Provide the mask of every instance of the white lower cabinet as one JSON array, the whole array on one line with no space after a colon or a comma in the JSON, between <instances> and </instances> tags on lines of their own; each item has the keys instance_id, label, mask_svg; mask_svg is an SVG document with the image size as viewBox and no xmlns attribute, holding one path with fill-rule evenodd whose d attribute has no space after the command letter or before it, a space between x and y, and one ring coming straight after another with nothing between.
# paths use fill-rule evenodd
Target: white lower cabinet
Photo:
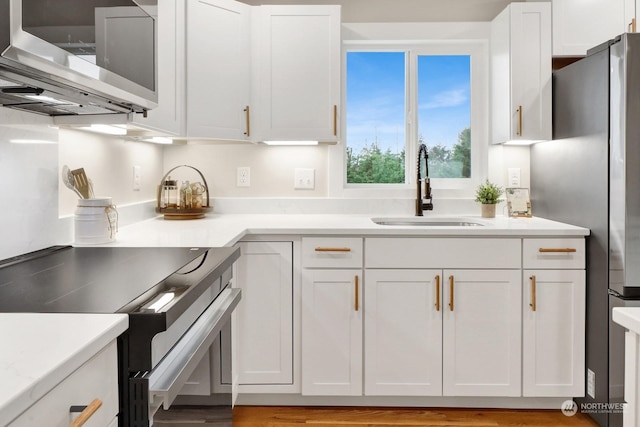
<instances>
[{"instance_id":1,"label":"white lower cabinet","mask_svg":"<svg viewBox=\"0 0 640 427\"><path fill-rule=\"evenodd\" d=\"M446 281L444 296L443 329L443 396L521 396L521 281L520 270L445 270L443 274Z\"/></svg>"},{"instance_id":2,"label":"white lower cabinet","mask_svg":"<svg viewBox=\"0 0 640 427\"><path fill-rule=\"evenodd\" d=\"M363 239L359 237L316 237L302 238L302 323L301 362L303 395L344 396L427 396L463 397L572 397L584 395L585 291L584 238L454 238L372 237Z\"/></svg>"},{"instance_id":3,"label":"white lower cabinet","mask_svg":"<svg viewBox=\"0 0 640 427\"><path fill-rule=\"evenodd\" d=\"M442 394L442 325L441 270L369 270L365 270L365 360L364 394L375 396L395 395L412 396L438 396Z\"/></svg>"},{"instance_id":4,"label":"white lower cabinet","mask_svg":"<svg viewBox=\"0 0 640 427\"><path fill-rule=\"evenodd\" d=\"M524 270L523 275L524 292L523 303L523 396L560 396L575 397L584 395L585 365L584 351L585 341L585 270Z\"/></svg>"},{"instance_id":5,"label":"white lower cabinet","mask_svg":"<svg viewBox=\"0 0 640 427\"><path fill-rule=\"evenodd\" d=\"M302 290L302 395L362 395L362 366L363 318L361 285L362 269L329 270L303 268Z\"/></svg>"},{"instance_id":6,"label":"white lower cabinet","mask_svg":"<svg viewBox=\"0 0 640 427\"><path fill-rule=\"evenodd\" d=\"M365 278L365 395L442 396L520 396L520 359L521 291L519 270L423 270L417 269L383 270L366 269Z\"/></svg>"},{"instance_id":7,"label":"white lower cabinet","mask_svg":"<svg viewBox=\"0 0 640 427\"><path fill-rule=\"evenodd\" d=\"M37 426L68 427L80 412L71 413L70 408L74 406L86 406L96 399L101 400L101 405L87 420L84 426L89 427L93 426L100 427L110 424L118 412L118 399L117 344L115 340L86 362L28 409L21 415L8 425L12 427L32 427Z\"/></svg>"},{"instance_id":8,"label":"white lower cabinet","mask_svg":"<svg viewBox=\"0 0 640 427\"><path fill-rule=\"evenodd\" d=\"M237 309L238 337L238 373L240 385L260 385L293 384L293 247L293 242L256 242L239 242L242 256L237 263L236 286L242 289L242 300Z\"/></svg>"}]
</instances>

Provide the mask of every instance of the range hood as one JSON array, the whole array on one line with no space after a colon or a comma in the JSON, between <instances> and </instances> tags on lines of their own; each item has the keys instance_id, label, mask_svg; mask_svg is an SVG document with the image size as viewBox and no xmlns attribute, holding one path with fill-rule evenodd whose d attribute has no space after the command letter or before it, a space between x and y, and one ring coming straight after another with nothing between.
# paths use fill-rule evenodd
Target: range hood
<instances>
[{"instance_id":1,"label":"range hood","mask_svg":"<svg viewBox=\"0 0 640 427\"><path fill-rule=\"evenodd\" d=\"M145 0L142 7L133 0L0 0L0 106L52 116L87 115L141 112L157 107L156 48L156 20L150 15L154 10L153 0Z\"/></svg>"}]
</instances>

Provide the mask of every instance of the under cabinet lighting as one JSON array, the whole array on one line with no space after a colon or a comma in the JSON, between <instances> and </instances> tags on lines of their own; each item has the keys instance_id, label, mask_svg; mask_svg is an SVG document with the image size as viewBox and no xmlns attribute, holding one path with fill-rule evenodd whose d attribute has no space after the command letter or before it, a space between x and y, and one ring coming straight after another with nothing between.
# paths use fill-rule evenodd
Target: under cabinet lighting
<instances>
[{"instance_id":1,"label":"under cabinet lighting","mask_svg":"<svg viewBox=\"0 0 640 427\"><path fill-rule=\"evenodd\" d=\"M541 142L543 142L546 140L510 140L505 142L504 141L504 145L519 146L525 146L530 145Z\"/></svg>"},{"instance_id":2,"label":"under cabinet lighting","mask_svg":"<svg viewBox=\"0 0 640 427\"><path fill-rule=\"evenodd\" d=\"M112 125L92 124L93 125L80 127L79 129L85 130L98 133L113 135L123 136L127 134L126 128Z\"/></svg>"},{"instance_id":3,"label":"under cabinet lighting","mask_svg":"<svg viewBox=\"0 0 640 427\"><path fill-rule=\"evenodd\" d=\"M19 144L54 144L57 142L52 140L47 140L27 139L13 139L9 140L10 143Z\"/></svg>"},{"instance_id":4,"label":"under cabinet lighting","mask_svg":"<svg viewBox=\"0 0 640 427\"><path fill-rule=\"evenodd\" d=\"M265 145L284 146L309 146L318 145L318 141L307 141L304 140L300 141L263 141Z\"/></svg>"},{"instance_id":5,"label":"under cabinet lighting","mask_svg":"<svg viewBox=\"0 0 640 427\"><path fill-rule=\"evenodd\" d=\"M172 144L173 140L171 138L165 137L153 137L149 138L146 138L142 141L158 144Z\"/></svg>"}]
</instances>

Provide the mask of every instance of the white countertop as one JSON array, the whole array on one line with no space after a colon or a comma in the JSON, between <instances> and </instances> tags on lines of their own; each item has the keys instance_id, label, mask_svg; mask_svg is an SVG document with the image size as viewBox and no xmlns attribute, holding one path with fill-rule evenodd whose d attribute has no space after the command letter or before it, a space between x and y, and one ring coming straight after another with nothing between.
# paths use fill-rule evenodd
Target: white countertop
<instances>
[{"instance_id":1,"label":"white countertop","mask_svg":"<svg viewBox=\"0 0 640 427\"><path fill-rule=\"evenodd\" d=\"M371 217L382 217L382 215L323 215L297 214L285 215L227 214L211 214L202 219L192 220L168 220L158 217L121 228L117 235L116 241L108 246L168 246L191 247L226 246L232 245L248 234L267 235L359 235L382 236L440 236L463 237L475 236L528 237L581 237L589 235L589 230L584 228L539 218L510 218L501 216L491 219L482 218L478 216L458 216L454 218L469 220L484 224L484 226L465 227L443 226L430 227L420 226L396 226L378 225L371 221ZM427 215L423 218L446 218L445 216ZM416 217L407 216L410 220Z\"/></svg>"},{"instance_id":2,"label":"white countertop","mask_svg":"<svg viewBox=\"0 0 640 427\"><path fill-rule=\"evenodd\" d=\"M640 334L640 307L617 307L612 309L612 317L613 321L621 325L627 329L637 334Z\"/></svg>"},{"instance_id":3,"label":"white countertop","mask_svg":"<svg viewBox=\"0 0 640 427\"><path fill-rule=\"evenodd\" d=\"M0 349L0 425L5 426L27 409L128 328L128 316L124 314L47 314L11 313L0 315L0 335L2 342Z\"/></svg>"},{"instance_id":4,"label":"white countertop","mask_svg":"<svg viewBox=\"0 0 640 427\"><path fill-rule=\"evenodd\" d=\"M466 227L386 226L373 223L370 218L385 215L334 215L290 214L286 215L226 214L212 214L197 220L168 220L158 217L123 227L119 230L116 241L104 246L193 247L231 246L248 234L265 235L353 235L376 236L439 236L462 237L476 236L527 237L581 237L589 235L588 229L538 218L510 218L499 216L493 219L487 219L476 216L456 216L455 218L479 222L484 226ZM3 339L0 357L0 425L7 424L48 392L128 327L128 317L123 314L0 314L0 335ZM443 218L444 216L427 214L424 218Z\"/></svg>"}]
</instances>

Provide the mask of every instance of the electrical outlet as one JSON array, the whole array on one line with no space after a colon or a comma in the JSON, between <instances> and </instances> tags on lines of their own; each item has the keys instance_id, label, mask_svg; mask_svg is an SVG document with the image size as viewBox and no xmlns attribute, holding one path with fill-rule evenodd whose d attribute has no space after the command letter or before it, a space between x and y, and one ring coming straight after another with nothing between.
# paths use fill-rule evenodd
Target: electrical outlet
<instances>
[{"instance_id":1,"label":"electrical outlet","mask_svg":"<svg viewBox=\"0 0 640 427\"><path fill-rule=\"evenodd\" d=\"M595 399L595 372L594 372L590 369L588 369L587 374L587 394L593 399Z\"/></svg>"},{"instance_id":2,"label":"electrical outlet","mask_svg":"<svg viewBox=\"0 0 640 427\"><path fill-rule=\"evenodd\" d=\"M508 171L508 187L515 188L516 188L520 187L521 183L521 177L520 168L509 168Z\"/></svg>"},{"instance_id":3,"label":"electrical outlet","mask_svg":"<svg viewBox=\"0 0 640 427\"><path fill-rule=\"evenodd\" d=\"M237 170L237 186L240 187L249 187L250 185L250 167L238 167Z\"/></svg>"},{"instance_id":4,"label":"electrical outlet","mask_svg":"<svg viewBox=\"0 0 640 427\"><path fill-rule=\"evenodd\" d=\"M137 165L133 165L133 182L132 186L134 191L140 191L141 189L141 166Z\"/></svg>"},{"instance_id":5,"label":"electrical outlet","mask_svg":"<svg viewBox=\"0 0 640 427\"><path fill-rule=\"evenodd\" d=\"M315 189L315 179L314 175L316 170L312 168L296 168L294 171L294 189Z\"/></svg>"}]
</instances>

